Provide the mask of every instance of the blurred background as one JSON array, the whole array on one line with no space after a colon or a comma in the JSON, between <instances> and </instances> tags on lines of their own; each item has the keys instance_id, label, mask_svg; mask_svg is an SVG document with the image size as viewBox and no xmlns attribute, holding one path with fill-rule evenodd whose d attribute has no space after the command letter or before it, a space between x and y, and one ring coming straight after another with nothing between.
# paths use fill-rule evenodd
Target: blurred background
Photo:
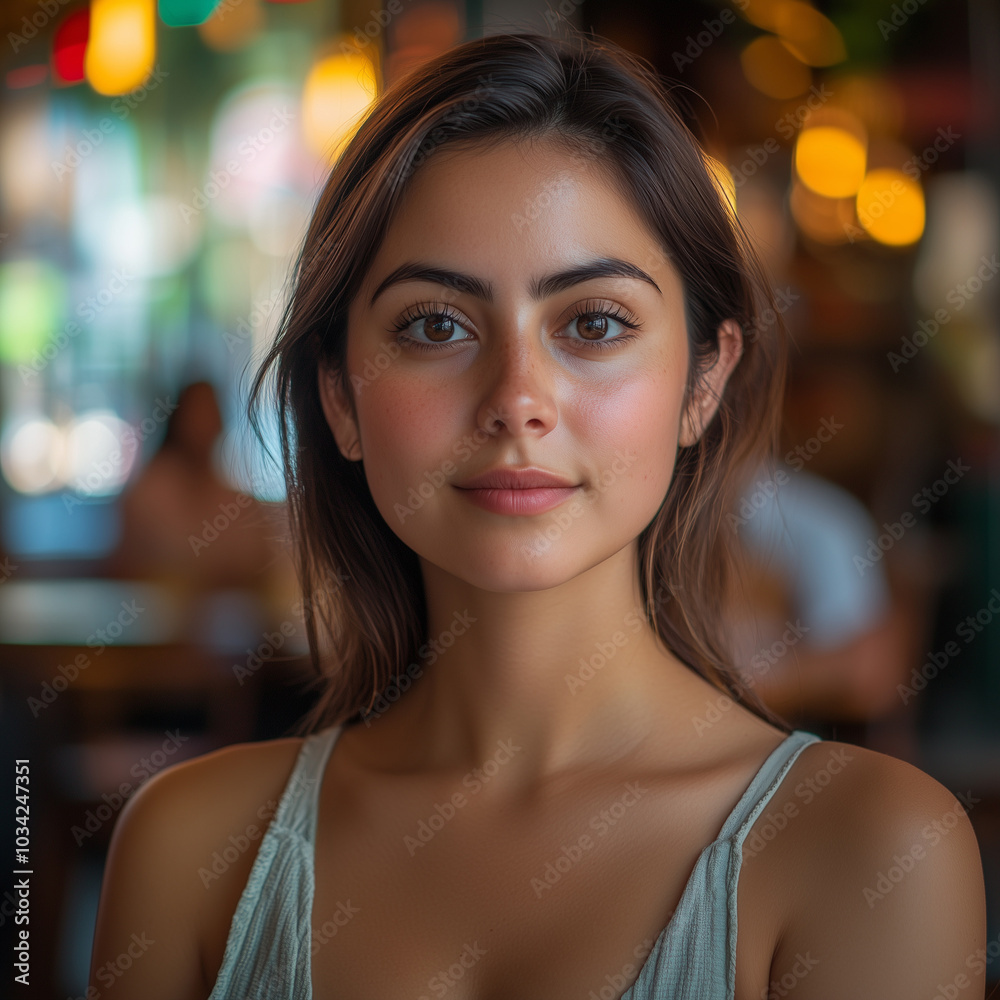
<instances>
[{"instance_id":1,"label":"blurred background","mask_svg":"<svg viewBox=\"0 0 1000 1000\"><path fill-rule=\"evenodd\" d=\"M991 0L742 0L665 4L660 0L342 0L5 0L0 10L0 660L0 738L5 760L29 762L30 850L32 997L84 995L102 867L114 821L131 794L160 769L228 743L286 736L317 695L307 664L302 611L290 557L274 421L262 449L243 417L250 371L272 336L288 292L288 271L331 163L380 90L411 68L466 39L510 28L557 34L570 25L608 36L646 59L674 83L674 93L733 209L758 243L793 343L780 464L751 477L726 526L752 559L752 573L733 610L732 647L751 687L800 727L907 759L965 798L982 849L988 899L988 980L1000 980L1000 176L1000 8ZM13 824L3 823L0 928L5 955L13 938Z\"/></svg>"}]
</instances>

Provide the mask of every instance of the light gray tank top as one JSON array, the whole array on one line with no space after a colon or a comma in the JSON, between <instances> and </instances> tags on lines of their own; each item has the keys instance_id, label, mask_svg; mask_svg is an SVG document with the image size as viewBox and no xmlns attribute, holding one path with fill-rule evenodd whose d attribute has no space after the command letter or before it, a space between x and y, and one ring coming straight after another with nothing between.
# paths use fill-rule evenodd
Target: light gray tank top
<instances>
[{"instance_id":1,"label":"light gray tank top","mask_svg":"<svg viewBox=\"0 0 1000 1000\"><path fill-rule=\"evenodd\" d=\"M320 785L327 760L344 726L332 726L305 737L273 820L260 843L254 864L233 917L220 971L208 1000L312 1000L310 923L314 891L314 842ZM805 730L795 730L769 755L726 820L717 838L703 849L667 926L661 931L638 976L620 1000L730 1000L734 997L737 929L737 886L742 860L742 846L748 832L804 747L821 739Z\"/></svg>"}]
</instances>

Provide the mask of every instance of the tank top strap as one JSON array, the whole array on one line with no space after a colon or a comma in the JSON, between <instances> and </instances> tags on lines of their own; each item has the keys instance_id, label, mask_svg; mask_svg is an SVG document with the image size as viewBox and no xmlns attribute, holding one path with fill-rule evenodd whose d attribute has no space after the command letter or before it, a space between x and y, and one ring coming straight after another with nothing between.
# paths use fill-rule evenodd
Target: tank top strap
<instances>
[{"instance_id":1,"label":"tank top strap","mask_svg":"<svg viewBox=\"0 0 1000 1000\"><path fill-rule=\"evenodd\" d=\"M779 786L795 760L804 748L812 743L822 741L819 736L804 730L794 730L777 746L763 763L725 823L719 835L720 840L732 840L738 852L751 827Z\"/></svg>"},{"instance_id":2,"label":"tank top strap","mask_svg":"<svg viewBox=\"0 0 1000 1000\"><path fill-rule=\"evenodd\" d=\"M309 845L314 842L319 799L319 791L328 758L343 728L341 724L327 727L304 738L292 772L289 778L273 821L274 826L298 833Z\"/></svg>"}]
</instances>

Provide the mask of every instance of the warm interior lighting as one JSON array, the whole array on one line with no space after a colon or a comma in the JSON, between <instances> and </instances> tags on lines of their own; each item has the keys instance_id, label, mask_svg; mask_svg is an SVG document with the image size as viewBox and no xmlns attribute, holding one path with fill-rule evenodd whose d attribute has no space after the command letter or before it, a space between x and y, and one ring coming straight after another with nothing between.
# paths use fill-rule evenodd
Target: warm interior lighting
<instances>
[{"instance_id":1,"label":"warm interior lighting","mask_svg":"<svg viewBox=\"0 0 1000 1000\"><path fill-rule=\"evenodd\" d=\"M862 227L877 241L891 246L904 246L916 242L922 235L925 223L925 203L921 187L916 181L901 171L893 168L871 170L864 178L857 193L856 204L857 217Z\"/></svg>"},{"instance_id":2,"label":"warm interior lighting","mask_svg":"<svg viewBox=\"0 0 1000 1000\"><path fill-rule=\"evenodd\" d=\"M801 181L815 193L832 198L841 198L853 195L858 191L865 173L866 161L866 146L856 134L838 126L827 125L804 128L799 134L795 148L795 170Z\"/></svg>"},{"instance_id":3,"label":"warm interior lighting","mask_svg":"<svg viewBox=\"0 0 1000 1000\"><path fill-rule=\"evenodd\" d=\"M330 56L320 60L312 67L305 82L302 101L304 137L309 148L332 164L346 143L356 130L375 97L377 85L374 67L370 59L359 50Z\"/></svg>"},{"instance_id":4,"label":"warm interior lighting","mask_svg":"<svg viewBox=\"0 0 1000 1000\"><path fill-rule=\"evenodd\" d=\"M119 95L127 93L143 83L153 70L155 54L155 15L154 0L93 0L91 7L90 33L85 56L85 73L88 81L96 92L106 95Z\"/></svg>"}]
</instances>

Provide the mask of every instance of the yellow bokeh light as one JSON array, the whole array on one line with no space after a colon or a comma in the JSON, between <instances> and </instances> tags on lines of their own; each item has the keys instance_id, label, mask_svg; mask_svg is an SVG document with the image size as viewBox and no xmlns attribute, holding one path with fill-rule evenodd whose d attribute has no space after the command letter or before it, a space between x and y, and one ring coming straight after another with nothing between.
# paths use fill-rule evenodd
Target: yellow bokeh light
<instances>
[{"instance_id":1,"label":"yellow bokeh light","mask_svg":"<svg viewBox=\"0 0 1000 1000\"><path fill-rule=\"evenodd\" d=\"M900 170L889 168L871 170L864 178L857 194L856 209L859 222L872 238L886 245L903 246L916 242L923 233L925 222L925 203L922 189L918 183Z\"/></svg>"},{"instance_id":2,"label":"yellow bokeh light","mask_svg":"<svg viewBox=\"0 0 1000 1000\"><path fill-rule=\"evenodd\" d=\"M798 137L795 148L795 170L802 182L815 193L832 198L849 197L857 192L865 175L866 159L866 147L858 136L842 128L834 126L817 126L803 129Z\"/></svg>"},{"instance_id":3,"label":"yellow bokeh light","mask_svg":"<svg viewBox=\"0 0 1000 1000\"><path fill-rule=\"evenodd\" d=\"M773 35L766 35L753 40L741 53L740 59L744 74L752 85L767 96L781 100L794 97L806 91L812 80L811 71L787 49L783 42Z\"/></svg>"},{"instance_id":4,"label":"yellow bokeh light","mask_svg":"<svg viewBox=\"0 0 1000 1000\"><path fill-rule=\"evenodd\" d=\"M375 98L378 89L374 64L361 50L329 56L320 60L312 67L305 82L302 99L304 136L309 148L332 164L359 126Z\"/></svg>"},{"instance_id":5,"label":"yellow bokeh light","mask_svg":"<svg viewBox=\"0 0 1000 1000\"><path fill-rule=\"evenodd\" d=\"M801 0L790 0L777 7L774 20L774 29L789 50L805 64L813 66L827 66L843 61L847 55L841 34L835 25L822 13Z\"/></svg>"},{"instance_id":6,"label":"yellow bokeh light","mask_svg":"<svg viewBox=\"0 0 1000 1000\"><path fill-rule=\"evenodd\" d=\"M95 91L104 95L118 95L125 94L141 85L153 71L156 48L155 35L156 19L155 0L93 0L90 12L90 31L85 56L85 77Z\"/></svg>"}]
</instances>

